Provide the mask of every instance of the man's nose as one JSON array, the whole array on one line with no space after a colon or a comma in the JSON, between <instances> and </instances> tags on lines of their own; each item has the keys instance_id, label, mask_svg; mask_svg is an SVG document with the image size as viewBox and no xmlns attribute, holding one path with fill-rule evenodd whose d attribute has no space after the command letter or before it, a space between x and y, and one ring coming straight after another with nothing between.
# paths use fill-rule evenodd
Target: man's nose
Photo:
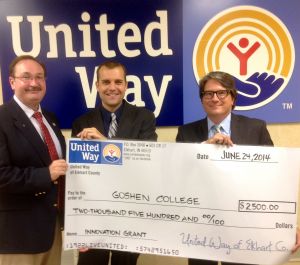
<instances>
[{"instance_id":1,"label":"man's nose","mask_svg":"<svg viewBox=\"0 0 300 265\"><path fill-rule=\"evenodd\" d=\"M219 99L217 95L217 93L213 93L213 95L212 100L217 101L219 101Z\"/></svg>"},{"instance_id":2,"label":"man's nose","mask_svg":"<svg viewBox=\"0 0 300 265\"><path fill-rule=\"evenodd\" d=\"M34 85L38 84L37 78L33 77L31 77L29 83L31 84L29 85Z\"/></svg>"}]
</instances>

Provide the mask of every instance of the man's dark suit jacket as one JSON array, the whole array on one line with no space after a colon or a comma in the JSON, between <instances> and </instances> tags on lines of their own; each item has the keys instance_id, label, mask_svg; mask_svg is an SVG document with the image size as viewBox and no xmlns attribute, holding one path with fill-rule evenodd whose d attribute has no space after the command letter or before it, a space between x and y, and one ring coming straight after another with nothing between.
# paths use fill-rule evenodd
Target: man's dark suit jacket
<instances>
[{"instance_id":1,"label":"man's dark suit jacket","mask_svg":"<svg viewBox=\"0 0 300 265\"><path fill-rule=\"evenodd\" d=\"M231 116L231 122L230 126L231 130L231 139L234 144L242 145L269 146L273 146L273 142L267 129L264 121L240 115L236 115L232 113ZM207 118L184 125L179 127L178 132L176 139L177 142L198 142L200 143L206 141L208 138L208 127ZM218 263L215 261L198 260L194 259L189 259L189 264L210 264L214 265ZM229 265L234 265L231 263L225 263ZM239 265L243 265L244 264L233 263Z\"/></svg>"},{"instance_id":2,"label":"man's dark suit jacket","mask_svg":"<svg viewBox=\"0 0 300 265\"><path fill-rule=\"evenodd\" d=\"M155 118L152 112L144 108L134 106L123 100L123 110L118 125L116 136L113 138L137 140L157 140L157 135L155 131ZM85 128L95 127L101 133L105 136L105 133L102 114L99 107L98 107L75 120L72 127L72 137L74 137ZM107 265L109 261L109 250L99 249L92 249L87 252L79 254L78 264L103 264ZM112 252L111 264L131 265L136 264L139 254L135 253L115 251Z\"/></svg>"},{"instance_id":3,"label":"man's dark suit jacket","mask_svg":"<svg viewBox=\"0 0 300 265\"><path fill-rule=\"evenodd\" d=\"M5 254L24 253L22 254L38 253L48 251L51 247L54 239L54 235L57 216L57 209L54 204L57 204L57 185L51 182L50 173L48 167L51 162L46 146L38 133L24 112L13 99L9 103L5 104L0 107L0 253ZM55 132L60 142L64 154L65 152L65 142L64 138L56 124L56 118L50 113L43 111L43 114Z\"/></svg>"},{"instance_id":4,"label":"man's dark suit jacket","mask_svg":"<svg viewBox=\"0 0 300 265\"><path fill-rule=\"evenodd\" d=\"M124 139L141 140L157 140L157 135L155 131L155 119L154 114L150 111L144 108L134 106L130 104L123 100L124 107L118 125L116 136L114 138ZM72 128L72 136L75 137L82 129L86 128L95 127L101 133L105 136L104 129L103 120L100 109L99 107L81 116L74 121Z\"/></svg>"},{"instance_id":5,"label":"man's dark suit jacket","mask_svg":"<svg viewBox=\"0 0 300 265\"><path fill-rule=\"evenodd\" d=\"M243 145L255 145L259 146L263 145L268 146L273 146L273 142L267 129L264 121L240 115L236 115L232 113L231 116L231 138L234 144ZM178 129L178 133L176 139L177 142L202 142L208 140L208 131L207 118L181 126Z\"/></svg>"}]
</instances>

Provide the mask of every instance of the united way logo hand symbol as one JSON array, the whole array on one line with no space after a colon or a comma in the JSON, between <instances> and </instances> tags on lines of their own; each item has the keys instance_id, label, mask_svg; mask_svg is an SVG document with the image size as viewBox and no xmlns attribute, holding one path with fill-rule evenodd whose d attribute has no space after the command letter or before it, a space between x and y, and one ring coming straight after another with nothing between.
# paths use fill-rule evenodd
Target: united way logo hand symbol
<instances>
[{"instance_id":1,"label":"united way logo hand symbol","mask_svg":"<svg viewBox=\"0 0 300 265\"><path fill-rule=\"evenodd\" d=\"M122 156L121 150L118 145L114 144L106 144L103 149L102 154L104 161L101 162L106 163L106 162L110 163L118 163L121 158L121 154Z\"/></svg>"},{"instance_id":2,"label":"united way logo hand symbol","mask_svg":"<svg viewBox=\"0 0 300 265\"><path fill-rule=\"evenodd\" d=\"M257 108L267 104L276 98L286 87L289 81L293 71L295 58L294 44L289 32L281 20L267 10L258 7L250 6L238 6L226 10L218 14L207 23L200 33L195 44L193 56L193 66L195 77L197 81L206 74L211 71L221 70L232 74L236 80L236 86L238 90L238 96L235 109L240 110L248 110Z\"/></svg>"}]
</instances>

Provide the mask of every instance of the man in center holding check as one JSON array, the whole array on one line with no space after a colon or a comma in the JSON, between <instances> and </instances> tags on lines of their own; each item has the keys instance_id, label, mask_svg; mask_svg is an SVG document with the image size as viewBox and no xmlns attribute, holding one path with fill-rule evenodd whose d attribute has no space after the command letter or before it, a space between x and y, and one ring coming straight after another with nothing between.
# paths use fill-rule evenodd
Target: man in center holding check
<instances>
[{"instance_id":1,"label":"man in center holding check","mask_svg":"<svg viewBox=\"0 0 300 265\"><path fill-rule=\"evenodd\" d=\"M235 85L234 78L230 75L224 72L217 71L215 72L211 72L202 78L199 84L199 89L200 99L207 116L207 117L201 120L191 123L179 127L176 139L177 142L203 142L211 144L218 144L230 146L234 144L245 145L257 145L274 146L264 121L240 115L233 114L232 111L234 109L237 96L237 91ZM195 259L189 259L189 265L217 265L218 261L214 261ZM238 263L230 263L224 262L223 265L226 264L238 265Z\"/></svg>"},{"instance_id":2,"label":"man in center holding check","mask_svg":"<svg viewBox=\"0 0 300 265\"><path fill-rule=\"evenodd\" d=\"M97 139L104 140L108 138L112 138L138 140L157 140L157 135L155 131L155 118L152 112L144 108L134 106L126 102L124 98L127 87L126 74L126 69L124 65L118 62L112 61L108 61L99 65L97 69L97 78L96 87L101 100L100 106L89 112L83 115L74 121L72 129L72 137L79 137L82 139ZM110 251L101 249L92 249L85 252L80 252L79 255L78 265L107 265L109 261ZM136 265L139 254L135 253L116 251L112 251L111 261L111 265Z\"/></svg>"}]
</instances>

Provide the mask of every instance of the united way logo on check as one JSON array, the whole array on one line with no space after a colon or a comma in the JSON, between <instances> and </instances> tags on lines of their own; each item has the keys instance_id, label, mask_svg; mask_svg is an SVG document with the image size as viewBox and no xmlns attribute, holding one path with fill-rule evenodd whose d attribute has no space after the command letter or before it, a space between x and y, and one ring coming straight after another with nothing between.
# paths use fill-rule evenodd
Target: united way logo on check
<instances>
[{"instance_id":1,"label":"united way logo on check","mask_svg":"<svg viewBox=\"0 0 300 265\"><path fill-rule=\"evenodd\" d=\"M78 163L101 164L113 164L122 165L122 153L123 143L117 143L105 142L85 140L86 141L80 140L69 140L69 146L68 144L69 152L69 163Z\"/></svg>"},{"instance_id":2,"label":"united way logo on check","mask_svg":"<svg viewBox=\"0 0 300 265\"><path fill-rule=\"evenodd\" d=\"M238 95L235 110L249 110L261 107L272 101L282 93L287 86L293 72L295 60L295 51L293 41L288 29L280 19L268 10L254 6L237 6L225 10L219 13L208 21L199 34L194 47L193 58L193 64L194 74L197 81L201 79L207 73L213 71L223 71L231 73L235 78Z\"/></svg>"},{"instance_id":3,"label":"united way logo on check","mask_svg":"<svg viewBox=\"0 0 300 265\"><path fill-rule=\"evenodd\" d=\"M122 164L122 144L120 143L101 143L103 144L102 151L102 156L103 158L102 163L107 164Z\"/></svg>"},{"instance_id":4,"label":"united way logo on check","mask_svg":"<svg viewBox=\"0 0 300 265\"><path fill-rule=\"evenodd\" d=\"M101 162L100 149L101 151L101 142L93 141L70 140L69 143L69 162L72 163L89 163L100 164Z\"/></svg>"}]
</instances>

